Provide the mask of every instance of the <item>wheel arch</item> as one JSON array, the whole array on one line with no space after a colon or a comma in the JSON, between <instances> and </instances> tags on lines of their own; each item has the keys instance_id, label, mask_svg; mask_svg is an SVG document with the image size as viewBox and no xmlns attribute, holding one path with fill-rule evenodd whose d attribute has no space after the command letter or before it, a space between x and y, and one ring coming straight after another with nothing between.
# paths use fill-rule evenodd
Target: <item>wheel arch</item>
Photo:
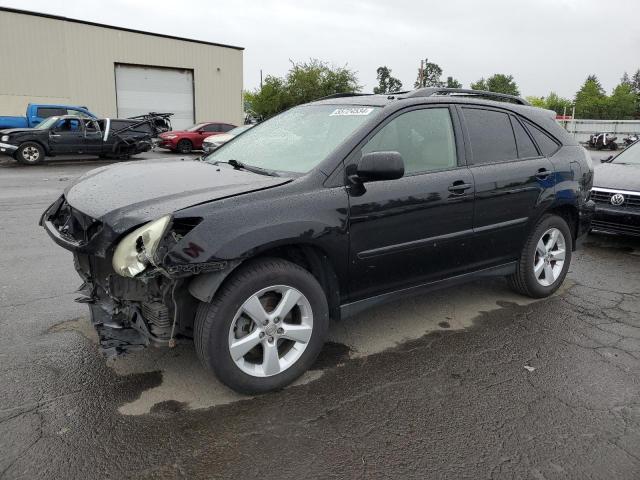
<instances>
[{"instance_id":1,"label":"wheel arch","mask_svg":"<svg viewBox=\"0 0 640 480\"><path fill-rule=\"evenodd\" d=\"M279 258L287 260L300 266L311 273L316 279L324 290L328 302L330 317L336 319L340 318L341 288L335 268L327 252L317 245L309 243L283 243L285 244L270 245L255 249L251 253L239 259L230 261L227 268L222 271L204 273L193 277L188 286L189 291L193 297L203 302L210 302L218 291L236 269L250 261L261 258Z\"/></svg>"},{"instance_id":2,"label":"wheel arch","mask_svg":"<svg viewBox=\"0 0 640 480\"><path fill-rule=\"evenodd\" d=\"M26 140L22 142L18 145L18 149L16 151L16 156L24 144L31 143L37 144L38 145L42 148L45 153L45 155L50 155L50 150L47 145L46 145L42 142L38 140Z\"/></svg>"},{"instance_id":3,"label":"wheel arch","mask_svg":"<svg viewBox=\"0 0 640 480\"><path fill-rule=\"evenodd\" d=\"M576 251L576 242L578 237L579 221L579 212L578 207L574 204L566 202L567 203L556 203L552 205L541 214L536 220L536 224L543 215L547 214L551 214L559 216L564 219L567 223L571 232L572 240L572 250Z\"/></svg>"}]
</instances>

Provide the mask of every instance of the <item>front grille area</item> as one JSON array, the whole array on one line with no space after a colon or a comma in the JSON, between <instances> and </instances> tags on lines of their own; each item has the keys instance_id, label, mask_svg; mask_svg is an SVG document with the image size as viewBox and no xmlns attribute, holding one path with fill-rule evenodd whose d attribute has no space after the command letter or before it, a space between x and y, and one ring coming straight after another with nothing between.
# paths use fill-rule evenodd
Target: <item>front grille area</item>
<instances>
[{"instance_id":1,"label":"front grille area","mask_svg":"<svg viewBox=\"0 0 640 480\"><path fill-rule=\"evenodd\" d=\"M617 208L628 209L640 209L640 193L622 193L625 199L623 204L619 205L612 205L611 200L612 196L617 193L603 190L592 189L591 193L591 198L596 204L612 206Z\"/></svg>"},{"instance_id":2,"label":"front grille area","mask_svg":"<svg viewBox=\"0 0 640 480\"><path fill-rule=\"evenodd\" d=\"M615 222L599 220L592 220L591 227L595 230L605 231L615 233L630 235L636 235L640 236L640 225L627 224L623 224Z\"/></svg>"}]
</instances>

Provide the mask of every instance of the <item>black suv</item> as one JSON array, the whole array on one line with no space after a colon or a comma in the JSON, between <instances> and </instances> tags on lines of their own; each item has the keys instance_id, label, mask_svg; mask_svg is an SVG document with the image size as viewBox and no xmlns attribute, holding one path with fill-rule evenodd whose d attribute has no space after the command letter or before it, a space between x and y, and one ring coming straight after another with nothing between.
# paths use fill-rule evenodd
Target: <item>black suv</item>
<instances>
[{"instance_id":1,"label":"black suv","mask_svg":"<svg viewBox=\"0 0 640 480\"><path fill-rule=\"evenodd\" d=\"M588 153L555 122L552 112L534 108L519 98L485 92L427 88L399 94L336 96L291 109L243 133L201 161L162 160L120 164L93 170L76 181L44 213L40 222L58 244L74 252L75 266L83 281L81 302L87 303L104 352L115 355L150 345L169 346L192 338L199 358L228 386L243 393L260 393L285 386L309 368L323 346L330 319L340 319L390 300L486 276L506 276L517 291L532 297L547 297L563 283L577 238L588 229L595 205L589 199L594 170Z\"/></svg>"}]
</instances>

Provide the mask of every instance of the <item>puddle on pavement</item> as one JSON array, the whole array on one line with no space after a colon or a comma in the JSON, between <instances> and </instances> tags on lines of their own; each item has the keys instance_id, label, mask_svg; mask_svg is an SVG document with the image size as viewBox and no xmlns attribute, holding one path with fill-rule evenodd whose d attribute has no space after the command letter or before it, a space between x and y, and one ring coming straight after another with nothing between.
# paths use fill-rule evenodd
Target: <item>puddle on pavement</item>
<instances>
[{"instance_id":1,"label":"puddle on pavement","mask_svg":"<svg viewBox=\"0 0 640 480\"><path fill-rule=\"evenodd\" d=\"M91 322L85 317L80 317L75 319L70 320L55 324L48 329L46 333L67 332L77 332L96 345L98 342L98 336Z\"/></svg>"},{"instance_id":2,"label":"puddle on pavement","mask_svg":"<svg viewBox=\"0 0 640 480\"><path fill-rule=\"evenodd\" d=\"M359 358L378 353L408 341L417 339L435 331L464 329L473 325L475 319L485 313L514 305L525 306L535 301L512 292L503 280L498 279L472 283L403 300L372 309L345 321L332 323L327 344L313 367L287 389L319 380L327 369L338 367L351 358ZM205 370L200 363L191 344L184 344L172 349L157 349L153 347L110 361L109 365L117 375L124 376L155 371L162 372L162 381L159 385L143 391L138 399L119 406L119 413L126 415L140 415L144 414L171 415L187 410L209 408L252 398L234 392L222 385L213 374ZM53 332L76 331L95 342L95 333L87 318L69 320L50 328ZM562 294L574 285L567 279L558 294Z\"/></svg>"}]
</instances>

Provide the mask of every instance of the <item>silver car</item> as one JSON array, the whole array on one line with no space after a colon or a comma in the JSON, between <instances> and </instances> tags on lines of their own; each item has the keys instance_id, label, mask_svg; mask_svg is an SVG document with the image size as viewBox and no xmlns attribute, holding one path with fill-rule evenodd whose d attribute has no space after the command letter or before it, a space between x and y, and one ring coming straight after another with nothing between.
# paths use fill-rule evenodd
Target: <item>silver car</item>
<instances>
[{"instance_id":1,"label":"silver car","mask_svg":"<svg viewBox=\"0 0 640 480\"><path fill-rule=\"evenodd\" d=\"M203 142L202 147L205 153L206 154L211 153L222 145L241 133L245 131L254 126L253 124L250 124L237 127L224 134L214 135L207 137Z\"/></svg>"}]
</instances>

